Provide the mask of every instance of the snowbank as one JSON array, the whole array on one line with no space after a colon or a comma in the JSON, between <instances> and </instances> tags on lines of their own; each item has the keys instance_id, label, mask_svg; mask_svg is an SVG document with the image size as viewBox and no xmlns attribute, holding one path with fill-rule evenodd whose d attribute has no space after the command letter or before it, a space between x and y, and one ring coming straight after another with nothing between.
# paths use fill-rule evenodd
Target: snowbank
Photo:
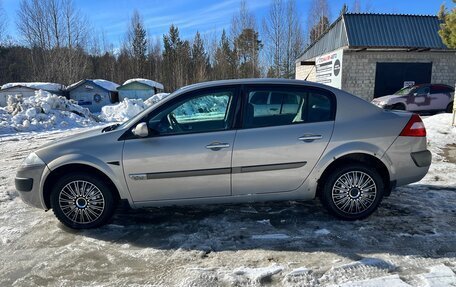
<instances>
[{"instance_id":1,"label":"snowbank","mask_svg":"<svg viewBox=\"0 0 456 287\"><path fill-rule=\"evenodd\" d=\"M112 105L108 105L103 107L101 112L100 117L103 121L116 122L122 122L127 120L133 117L137 114L149 106L141 99L130 99L126 98L118 104Z\"/></svg>"},{"instance_id":2,"label":"snowbank","mask_svg":"<svg viewBox=\"0 0 456 287\"><path fill-rule=\"evenodd\" d=\"M440 153L442 148L450 144L456 144L456 127L452 127L452 114L448 113L442 113L423 119L426 128L427 134L428 144L428 148L434 153Z\"/></svg>"},{"instance_id":3,"label":"snowbank","mask_svg":"<svg viewBox=\"0 0 456 287\"><path fill-rule=\"evenodd\" d=\"M21 95L8 96L7 106L0 109L0 134L4 134L20 132L39 131L91 126L97 124L97 120L88 110L61 96L54 95L45 91L40 90L35 92L35 96L23 98Z\"/></svg>"},{"instance_id":4,"label":"snowbank","mask_svg":"<svg viewBox=\"0 0 456 287\"><path fill-rule=\"evenodd\" d=\"M1 90L6 89L14 87L21 86L39 90L39 89L53 92L61 91L65 89L65 86L57 83L36 82L18 82L16 83L8 83L1 86Z\"/></svg>"},{"instance_id":5,"label":"snowbank","mask_svg":"<svg viewBox=\"0 0 456 287\"><path fill-rule=\"evenodd\" d=\"M159 89L163 90L164 88L163 84L156 82L152 80L140 78L135 78L137 79L130 79L124 82L123 85L126 85L133 82L138 82L147 85L151 87L155 87Z\"/></svg>"},{"instance_id":6,"label":"snowbank","mask_svg":"<svg viewBox=\"0 0 456 287\"><path fill-rule=\"evenodd\" d=\"M102 107L102 111L100 115L100 119L104 121L113 122L120 122L125 121L133 117L140 112L146 108L160 101L170 94L167 93L159 93L144 101L141 99L130 99L126 98L121 102L117 104L113 105L109 105Z\"/></svg>"}]
</instances>

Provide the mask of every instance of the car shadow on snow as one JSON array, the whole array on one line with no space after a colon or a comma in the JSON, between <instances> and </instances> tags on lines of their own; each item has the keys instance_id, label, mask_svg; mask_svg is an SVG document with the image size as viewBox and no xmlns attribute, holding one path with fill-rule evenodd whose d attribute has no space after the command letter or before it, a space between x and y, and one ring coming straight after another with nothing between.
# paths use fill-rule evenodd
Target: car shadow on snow
<instances>
[{"instance_id":1,"label":"car shadow on snow","mask_svg":"<svg viewBox=\"0 0 456 287\"><path fill-rule=\"evenodd\" d=\"M401 255L414 255L434 258L445 257L456 257L456 188L440 186L416 184L399 188L383 201L378 210L367 219L360 221L343 221L330 216L318 200L303 202L276 202L248 204L172 207L131 210L120 208L115 215L111 223L99 229L80 231L72 231L86 236L116 244L129 244L133 246L163 249L172 249L195 250L208 252L217 251L259 249L282 251L332 252L358 260L361 253L387 253Z\"/></svg>"}]
</instances>

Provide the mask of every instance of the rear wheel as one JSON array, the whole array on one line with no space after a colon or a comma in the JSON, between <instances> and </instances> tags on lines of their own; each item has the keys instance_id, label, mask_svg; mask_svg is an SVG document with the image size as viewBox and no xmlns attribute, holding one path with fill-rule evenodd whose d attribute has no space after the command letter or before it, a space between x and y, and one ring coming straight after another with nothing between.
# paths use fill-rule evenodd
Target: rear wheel
<instances>
[{"instance_id":1,"label":"rear wheel","mask_svg":"<svg viewBox=\"0 0 456 287\"><path fill-rule=\"evenodd\" d=\"M447 107L445 111L447 113L452 113L453 111L453 102L450 102Z\"/></svg>"},{"instance_id":2,"label":"rear wheel","mask_svg":"<svg viewBox=\"0 0 456 287\"><path fill-rule=\"evenodd\" d=\"M333 215L346 220L356 220L366 218L376 210L382 199L384 192L384 183L379 173L373 168L360 164L350 164L352 165L336 169L325 178L321 198L322 203Z\"/></svg>"},{"instance_id":3,"label":"rear wheel","mask_svg":"<svg viewBox=\"0 0 456 287\"><path fill-rule=\"evenodd\" d=\"M98 227L106 223L112 216L115 209L115 200L107 184L95 176L83 173L73 173L64 176L56 183L51 194L51 203L54 214L62 223L68 227L75 229L85 229Z\"/></svg>"}]
</instances>

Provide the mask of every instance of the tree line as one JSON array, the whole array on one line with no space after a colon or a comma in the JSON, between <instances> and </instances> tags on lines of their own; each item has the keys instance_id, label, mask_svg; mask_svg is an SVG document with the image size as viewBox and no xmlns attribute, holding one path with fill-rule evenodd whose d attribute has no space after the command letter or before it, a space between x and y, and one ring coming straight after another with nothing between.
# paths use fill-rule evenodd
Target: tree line
<instances>
[{"instance_id":1,"label":"tree line","mask_svg":"<svg viewBox=\"0 0 456 287\"><path fill-rule=\"evenodd\" d=\"M311 7L307 14L307 31L303 27L303 18L296 6L295 0L271 0L268 11L260 23L248 8L247 3L242 1L238 11L233 15L230 28L217 35L203 36L197 31L192 39L183 39L177 26L172 24L160 40L149 37L142 17L138 11L134 11L127 29L125 38L117 49L107 42L103 34L94 34L89 24L89 20L76 6L72 0L21 0L16 19L16 24L22 40L5 39L4 11L0 8L0 84L9 82L44 81L61 83L67 85L85 78L101 78L119 83L131 78L148 78L163 83L167 91L172 91L182 86L207 80L264 77L294 78L295 68L295 61L307 45L318 38L328 28L330 16L327 0L312 0ZM360 5L357 0L353 2L354 12ZM341 12L348 11L345 4Z\"/></svg>"}]
</instances>

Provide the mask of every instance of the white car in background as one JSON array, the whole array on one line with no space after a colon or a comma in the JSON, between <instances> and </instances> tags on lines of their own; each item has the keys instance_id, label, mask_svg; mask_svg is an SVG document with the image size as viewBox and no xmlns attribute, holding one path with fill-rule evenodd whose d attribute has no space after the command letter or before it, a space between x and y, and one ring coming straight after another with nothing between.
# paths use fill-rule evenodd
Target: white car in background
<instances>
[{"instance_id":1,"label":"white car in background","mask_svg":"<svg viewBox=\"0 0 456 287\"><path fill-rule=\"evenodd\" d=\"M423 84L403 88L392 95L375 98L372 103L384 109L403 110L417 112L439 112L444 111L448 113L452 112L454 97L454 90L451 86L440 84Z\"/></svg>"}]
</instances>

